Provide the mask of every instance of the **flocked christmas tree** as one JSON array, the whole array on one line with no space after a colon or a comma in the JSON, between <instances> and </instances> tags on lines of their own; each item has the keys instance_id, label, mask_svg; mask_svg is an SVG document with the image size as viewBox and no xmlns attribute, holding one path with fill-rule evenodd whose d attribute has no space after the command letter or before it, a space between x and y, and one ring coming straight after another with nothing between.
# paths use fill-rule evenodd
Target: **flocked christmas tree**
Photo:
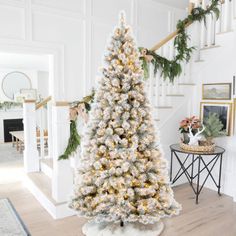
<instances>
[{"instance_id":1,"label":"flocked christmas tree","mask_svg":"<svg viewBox=\"0 0 236 236\"><path fill-rule=\"evenodd\" d=\"M138 222L144 224L151 224L159 221L163 217L179 214L180 206L174 199L173 192L169 183L167 169L167 165L159 146L151 114L150 105L144 90L143 73L139 59L139 52L135 45L130 29L125 23L123 14L119 25L115 30L108 48L108 52L105 58L105 65L102 71L103 75L95 95L95 100L90 113L90 117L84 137L83 149L75 185L74 195L71 204L71 208L75 209L80 215L93 218L97 222L121 222L121 224L128 222Z\"/></svg>"}]
</instances>

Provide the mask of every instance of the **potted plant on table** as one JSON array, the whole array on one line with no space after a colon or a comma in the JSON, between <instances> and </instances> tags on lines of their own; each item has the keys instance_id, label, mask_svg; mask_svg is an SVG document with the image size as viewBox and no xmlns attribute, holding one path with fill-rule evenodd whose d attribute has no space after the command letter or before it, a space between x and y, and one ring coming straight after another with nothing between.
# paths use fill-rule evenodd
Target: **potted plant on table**
<instances>
[{"instance_id":1,"label":"potted plant on table","mask_svg":"<svg viewBox=\"0 0 236 236\"><path fill-rule=\"evenodd\" d=\"M180 145L182 149L199 152L209 152L214 150L215 146L213 139L213 138L221 136L225 134L226 133L222 131L223 125L219 118L219 116L215 113L209 113L208 117L205 119L204 124L195 116L194 116L190 118L186 118L180 122L180 126L179 129L182 134L183 134L183 138L181 139L181 143Z\"/></svg>"},{"instance_id":2,"label":"potted plant on table","mask_svg":"<svg viewBox=\"0 0 236 236\"><path fill-rule=\"evenodd\" d=\"M204 146L214 144L214 143L213 139L220 136L226 135L227 134L223 131L222 130L224 126L222 122L220 120L218 114L214 113L209 113L209 114L205 121L204 120L205 129L203 133L205 140L204 141L200 141L200 145Z\"/></svg>"}]
</instances>

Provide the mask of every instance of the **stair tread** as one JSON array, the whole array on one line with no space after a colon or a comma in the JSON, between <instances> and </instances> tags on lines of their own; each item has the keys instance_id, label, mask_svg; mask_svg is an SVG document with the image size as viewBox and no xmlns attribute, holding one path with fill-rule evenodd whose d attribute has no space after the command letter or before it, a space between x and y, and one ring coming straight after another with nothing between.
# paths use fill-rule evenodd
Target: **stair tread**
<instances>
[{"instance_id":1,"label":"stair tread","mask_svg":"<svg viewBox=\"0 0 236 236\"><path fill-rule=\"evenodd\" d=\"M179 83L179 85L193 86L197 85L194 83Z\"/></svg>"},{"instance_id":2,"label":"stair tread","mask_svg":"<svg viewBox=\"0 0 236 236\"><path fill-rule=\"evenodd\" d=\"M176 97L184 97L184 94L168 94L165 96L170 96L173 97L171 96Z\"/></svg>"},{"instance_id":3,"label":"stair tread","mask_svg":"<svg viewBox=\"0 0 236 236\"><path fill-rule=\"evenodd\" d=\"M65 202L61 202L59 203L55 201L52 197L52 190L51 179L46 175L42 172L31 172L33 173L28 173L27 175L31 181L35 184L37 188L41 190L41 192L55 205L59 205L67 203Z\"/></svg>"},{"instance_id":4,"label":"stair tread","mask_svg":"<svg viewBox=\"0 0 236 236\"><path fill-rule=\"evenodd\" d=\"M218 48L221 46L219 45L213 45L209 46L206 46L200 49L201 51L211 49Z\"/></svg>"},{"instance_id":5,"label":"stair tread","mask_svg":"<svg viewBox=\"0 0 236 236\"><path fill-rule=\"evenodd\" d=\"M166 96L171 97L184 97L184 94L166 94ZM152 95L155 97L156 95L157 94ZM162 97L161 93L159 96Z\"/></svg>"},{"instance_id":6,"label":"stair tread","mask_svg":"<svg viewBox=\"0 0 236 236\"><path fill-rule=\"evenodd\" d=\"M51 158L44 158L46 159L41 159L41 163L42 163L46 165L51 168L53 168L53 159Z\"/></svg>"},{"instance_id":7,"label":"stair tread","mask_svg":"<svg viewBox=\"0 0 236 236\"><path fill-rule=\"evenodd\" d=\"M222 32L216 33L216 35L220 35L233 32L235 31L231 30L226 30L228 31L224 31Z\"/></svg>"},{"instance_id":8,"label":"stair tread","mask_svg":"<svg viewBox=\"0 0 236 236\"><path fill-rule=\"evenodd\" d=\"M172 109L174 107L170 106L155 106L155 108L162 109Z\"/></svg>"},{"instance_id":9,"label":"stair tread","mask_svg":"<svg viewBox=\"0 0 236 236\"><path fill-rule=\"evenodd\" d=\"M205 62L204 60L195 60L197 61L193 61L196 63Z\"/></svg>"}]
</instances>

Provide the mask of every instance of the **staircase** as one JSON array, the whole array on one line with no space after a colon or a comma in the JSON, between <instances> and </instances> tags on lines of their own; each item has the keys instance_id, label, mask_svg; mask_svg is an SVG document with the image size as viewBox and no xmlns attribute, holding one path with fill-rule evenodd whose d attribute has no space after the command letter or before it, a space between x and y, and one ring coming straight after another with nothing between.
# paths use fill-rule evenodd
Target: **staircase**
<instances>
[{"instance_id":1,"label":"staircase","mask_svg":"<svg viewBox=\"0 0 236 236\"><path fill-rule=\"evenodd\" d=\"M151 74L147 82L147 87L149 98L154 109L154 117L158 127L162 133L165 133L166 128L172 123L176 124L186 116L199 113L199 111L193 108L195 99L194 98L197 94L198 90L197 85L194 81L195 75L205 64L210 58L207 56L216 52L215 55L219 56L217 51L220 49L225 49L223 45L228 43L225 41L229 34L233 37L236 21L236 0L226 0L220 7L221 14L218 20L211 16L207 17L206 27L203 22L201 23L194 23L187 28L187 31L191 39L190 46L194 46L196 49L192 58L188 64L183 65L183 72L179 78L175 79L174 83L172 83L167 80L165 81L159 73L155 76ZM157 53L162 56L164 56L169 59L172 59L175 54L174 45L174 38L169 40L170 36L167 36L166 40L162 40L163 44L158 47ZM200 0L197 4L195 0L195 7L201 4L202 8L206 8L206 1ZM185 106L185 112L181 111L181 107Z\"/></svg>"},{"instance_id":2,"label":"staircase","mask_svg":"<svg viewBox=\"0 0 236 236\"><path fill-rule=\"evenodd\" d=\"M58 161L58 157L64 150L67 144L69 135L69 105L65 102L54 102L48 98L36 106L35 101L25 101L24 106L25 142L24 161L25 169L27 173L26 183L29 189L55 220L75 214L76 213L67 207L67 202L71 193L73 184L73 169L69 160ZM151 72L146 87L152 105L155 122L161 134L161 142L167 158L169 153L169 145L179 139L177 124L185 117L194 114L199 114L199 92L200 91L199 83L195 83L198 72L207 66L212 57L219 56L219 51L224 48L230 43L235 42L236 6L236 0L225 0L221 7L221 15L220 19L216 21L215 17L208 16L206 28L203 23L194 23L186 29L191 38L190 46L196 46L196 50L189 64L183 64L183 74L172 83L162 77L159 72L155 77ZM174 45L174 37L170 38L169 36L158 46L157 53L170 59L175 55ZM48 132L47 148L45 149L43 133L46 128ZM35 130L38 125L40 132L39 142L35 141L37 139ZM204 0L199 0L196 5L202 4L203 7L207 7ZM236 188L231 194L236 199ZM236 170L231 177L236 178Z\"/></svg>"},{"instance_id":3,"label":"staircase","mask_svg":"<svg viewBox=\"0 0 236 236\"><path fill-rule=\"evenodd\" d=\"M69 136L69 108L68 104L62 103L58 104L54 102L54 105L50 96L43 101L36 105L34 101L25 101L24 106L24 130L25 140L24 163L26 174L25 184L35 197L50 214L54 219L58 219L73 215L76 213L68 208L69 195L72 191L73 179L73 170L71 167L70 161L58 161L59 154L64 150L66 144Z\"/></svg>"}]
</instances>

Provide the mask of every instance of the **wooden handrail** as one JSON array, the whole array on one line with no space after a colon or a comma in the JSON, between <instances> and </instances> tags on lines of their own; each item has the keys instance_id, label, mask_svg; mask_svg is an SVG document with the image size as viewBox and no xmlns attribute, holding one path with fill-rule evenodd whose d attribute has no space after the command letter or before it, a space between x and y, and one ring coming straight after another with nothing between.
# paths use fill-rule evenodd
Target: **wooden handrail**
<instances>
[{"instance_id":1,"label":"wooden handrail","mask_svg":"<svg viewBox=\"0 0 236 236\"><path fill-rule=\"evenodd\" d=\"M170 34L165 38L151 48L150 51L155 51L159 49L168 42L177 36L179 32L177 29L176 31L175 31ZM189 4L188 11L190 13L191 13L195 5L195 4L190 2ZM189 27L193 22L188 22L187 24L186 22L185 28ZM225 2L225 0L220 0L221 4L224 4Z\"/></svg>"},{"instance_id":2,"label":"wooden handrail","mask_svg":"<svg viewBox=\"0 0 236 236\"><path fill-rule=\"evenodd\" d=\"M154 51L155 51L162 47L164 45L171 40L177 36L179 32L177 29L176 31L175 31L170 34L165 38L155 45L149 50ZM194 3L190 2L189 1L188 12L190 15L195 5ZM192 23L193 22L188 22L185 26L185 28L189 27Z\"/></svg>"},{"instance_id":3,"label":"wooden handrail","mask_svg":"<svg viewBox=\"0 0 236 236\"><path fill-rule=\"evenodd\" d=\"M36 110L40 109L42 107L48 103L48 102L52 100L52 97L50 96L46 98L42 101L37 104L36 105Z\"/></svg>"},{"instance_id":4,"label":"wooden handrail","mask_svg":"<svg viewBox=\"0 0 236 236\"><path fill-rule=\"evenodd\" d=\"M194 9L195 5L193 2L189 2L188 9L188 14L191 14L193 9Z\"/></svg>"},{"instance_id":5,"label":"wooden handrail","mask_svg":"<svg viewBox=\"0 0 236 236\"><path fill-rule=\"evenodd\" d=\"M155 51L162 47L164 45L172 39L178 35L179 31L177 30L175 31L170 34L165 38L155 45L149 50L154 51ZM189 27L192 23L193 22L188 22L185 26L185 28Z\"/></svg>"}]
</instances>

